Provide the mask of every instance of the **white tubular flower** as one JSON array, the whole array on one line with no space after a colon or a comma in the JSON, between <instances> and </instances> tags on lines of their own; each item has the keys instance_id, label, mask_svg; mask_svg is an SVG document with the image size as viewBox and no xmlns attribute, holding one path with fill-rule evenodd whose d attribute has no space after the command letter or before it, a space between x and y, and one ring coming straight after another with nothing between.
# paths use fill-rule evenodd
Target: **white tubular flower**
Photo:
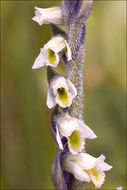
<instances>
[{"instance_id":1,"label":"white tubular flower","mask_svg":"<svg viewBox=\"0 0 127 190\"><path fill-rule=\"evenodd\" d=\"M86 153L79 153L75 155L69 153L65 161L65 166L66 170L74 175L76 179L80 180L81 181L85 181L90 182L91 180L94 184L96 188L100 188L103 183L104 183L105 177L104 171L110 170L113 167L104 162L106 156L102 155L100 157L96 158Z\"/></svg>"},{"instance_id":2,"label":"white tubular flower","mask_svg":"<svg viewBox=\"0 0 127 190\"><path fill-rule=\"evenodd\" d=\"M39 24L39 25L52 23L54 24L63 25L64 23L63 17L62 15L62 11L61 7L57 6L49 8L41 8L35 7L35 16L31 19L33 20Z\"/></svg>"},{"instance_id":3,"label":"white tubular flower","mask_svg":"<svg viewBox=\"0 0 127 190\"><path fill-rule=\"evenodd\" d=\"M72 101L77 94L76 87L75 89L74 85L70 82L71 81L62 76L54 76L51 81L50 84L50 86L48 90L47 99L47 106L50 108L54 107L56 104L60 104L58 105L62 107L66 108L64 107L69 107L72 103Z\"/></svg>"},{"instance_id":4,"label":"white tubular flower","mask_svg":"<svg viewBox=\"0 0 127 190\"><path fill-rule=\"evenodd\" d=\"M75 154L82 151L84 148L85 142L85 138L87 138L91 139L96 138L96 136L92 130L86 125L81 121L68 115L69 114L65 114L60 116L57 118L57 124L56 129L57 127L56 134L56 138L60 149L63 149L63 146L61 141L62 137L66 137L68 141L68 145L69 151L73 154Z\"/></svg>"},{"instance_id":5,"label":"white tubular flower","mask_svg":"<svg viewBox=\"0 0 127 190\"><path fill-rule=\"evenodd\" d=\"M59 61L59 56L64 53L66 54L68 60L71 60L71 51L67 42L62 36L59 35L54 37L49 41L48 42L48 43L44 45L44 46L41 50L39 55L36 59L32 68L33 69L35 69L45 66L45 65L55 67L58 65Z\"/></svg>"}]
</instances>

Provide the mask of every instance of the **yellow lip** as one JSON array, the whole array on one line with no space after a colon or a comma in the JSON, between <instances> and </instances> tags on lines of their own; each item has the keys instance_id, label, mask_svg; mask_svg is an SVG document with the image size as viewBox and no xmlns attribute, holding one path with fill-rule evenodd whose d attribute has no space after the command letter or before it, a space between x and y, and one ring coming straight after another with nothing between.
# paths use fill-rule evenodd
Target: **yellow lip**
<instances>
[{"instance_id":1,"label":"yellow lip","mask_svg":"<svg viewBox=\"0 0 127 190\"><path fill-rule=\"evenodd\" d=\"M59 98L59 99L63 105L67 104L68 102L68 96L66 91L65 88L61 87L62 88L58 88L57 91Z\"/></svg>"},{"instance_id":2,"label":"yellow lip","mask_svg":"<svg viewBox=\"0 0 127 190\"><path fill-rule=\"evenodd\" d=\"M54 64L56 60L56 57L55 52L50 49L48 49L48 59L51 64Z\"/></svg>"}]
</instances>

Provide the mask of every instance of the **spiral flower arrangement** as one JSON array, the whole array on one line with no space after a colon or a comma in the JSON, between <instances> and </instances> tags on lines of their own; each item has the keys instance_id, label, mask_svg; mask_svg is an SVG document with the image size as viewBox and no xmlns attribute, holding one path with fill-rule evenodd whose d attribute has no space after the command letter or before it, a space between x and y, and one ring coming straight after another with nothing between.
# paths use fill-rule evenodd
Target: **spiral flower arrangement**
<instances>
[{"instance_id":1,"label":"spiral flower arrangement","mask_svg":"<svg viewBox=\"0 0 127 190\"><path fill-rule=\"evenodd\" d=\"M32 19L40 25L47 24L51 24L51 30L52 38L41 48L40 53L36 59L32 68L37 69L47 65L47 77L49 85L47 96L47 105L49 109L53 108L50 120L51 133L54 140L59 149L52 167L52 177L55 189L63 189L65 190L78 189L82 182L93 182L96 188L100 188L105 179L105 175L104 171L110 170L113 167L104 162L106 156L102 155L96 158L86 153L85 146L85 138L92 139L97 137L93 131L84 123L82 111L83 103L83 76L84 54L85 50L84 48L85 32L86 34L85 26L85 22L88 18L91 12L93 4L92 0L79 1L81 0L63 0L61 7L53 7L44 9L42 8L35 7L35 15ZM52 69L59 64L60 60L62 61L66 70L66 76L63 76ZM61 30L57 25L65 25L65 31Z\"/></svg>"}]
</instances>

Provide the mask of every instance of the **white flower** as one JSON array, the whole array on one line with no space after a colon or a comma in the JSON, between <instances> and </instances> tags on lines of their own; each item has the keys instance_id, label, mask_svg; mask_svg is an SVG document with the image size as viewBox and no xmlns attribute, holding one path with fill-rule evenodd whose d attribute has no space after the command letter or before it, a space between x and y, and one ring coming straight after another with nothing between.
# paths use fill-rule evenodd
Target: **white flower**
<instances>
[{"instance_id":1,"label":"white flower","mask_svg":"<svg viewBox=\"0 0 127 190\"><path fill-rule=\"evenodd\" d=\"M55 76L51 79L50 84L50 86L48 90L47 99L47 106L50 108L54 107L57 104L59 104L59 106L64 107L69 107L72 103L73 98L77 95L77 93L76 89L73 84L69 80L62 76Z\"/></svg>"},{"instance_id":2,"label":"white flower","mask_svg":"<svg viewBox=\"0 0 127 190\"><path fill-rule=\"evenodd\" d=\"M39 24L39 25L52 23L55 24L61 25L64 24L63 16L62 15L62 11L61 7L57 6L49 8L41 8L35 7L35 16L31 19L33 20Z\"/></svg>"},{"instance_id":3,"label":"white flower","mask_svg":"<svg viewBox=\"0 0 127 190\"><path fill-rule=\"evenodd\" d=\"M122 186L118 187L117 186L116 190L122 190Z\"/></svg>"},{"instance_id":4,"label":"white flower","mask_svg":"<svg viewBox=\"0 0 127 190\"><path fill-rule=\"evenodd\" d=\"M96 188L98 188L104 183L105 177L104 171L110 170L113 167L104 162L106 156L102 155L100 157L96 158L86 153L79 153L75 155L69 153L65 161L65 166L66 170L74 175L76 179L80 180L81 181L85 181L89 182L92 181L95 185Z\"/></svg>"},{"instance_id":5,"label":"white flower","mask_svg":"<svg viewBox=\"0 0 127 190\"><path fill-rule=\"evenodd\" d=\"M59 35L54 37L49 41L48 42L48 43L44 45L44 46L41 50L39 55L36 59L32 68L32 69L36 69L42 67L46 65L49 66L47 65L54 67L56 67L59 62L59 56L64 53L66 54L68 60L71 60L71 51L67 42L62 36Z\"/></svg>"},{"instance_id":6,"label":"white flower","mask_svg":"<svg viewBox=\"0 0 127 190\"><path fill-rule=\"evenodd\" d=\"M86 125L81 121L68 115L69 114L63 114L57 118L56 134L56 138L60 149L63 149L63 146L61 141L62 137L66 137L68 141L68 145L69 151L73 154L75 154L82 151L84 148L85 142L85 138L87 138L91 139L96 138L96 136L92 130Z\"/></svg>"}]
</instances>

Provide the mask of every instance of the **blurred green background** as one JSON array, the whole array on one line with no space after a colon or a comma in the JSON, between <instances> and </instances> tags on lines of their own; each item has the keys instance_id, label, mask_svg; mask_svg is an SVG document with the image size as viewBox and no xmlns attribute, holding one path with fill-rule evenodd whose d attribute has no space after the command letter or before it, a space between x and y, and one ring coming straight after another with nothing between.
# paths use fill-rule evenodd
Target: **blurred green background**
<instances>
[{"instance_id":1,"label":"blurred green background","mask_svg":"<svg viewBox=\"0 0 127 190\"><path fill-rule=\"evenodd\" d=\"M2 99L1 104L2 124L1 133L2 141L1 159L2 163L1 174L1 183L3 189L53 189L51 178L51 168L57 149L50 135L49 121L50 111L46 105L46 99L48 84L46 78L46 67L36 70L32 70L32 66L35 59L39 53L41 48L50 38L50 29L49 25L40 26L30 19L34 16L34 6L43 7L48 7L61 4L61 1L2 1L2 14L1 40L2 45L1 84L1 91ZM125 81L126 75L126 68L125 64L126 58L126 10L125 1L95 1L92 13L86 24L86 30L87 30L85 42L86 53L84 71L84 120L93 130L97 134L98 138L94 140L86 140L86 146L87 152L97 157L103 153L106 157L106 162L113 166L112 170L106 173L106 180L101 189L116 189L116 187L121 186L126 189L125 183L126 171L126 144L125 127L126 111L125 107L126 97ZM63 68L60 64L57 70L62 73ZM87 183L87 188L92 189L93 185Z\"/></svg>"}]
</instances>

